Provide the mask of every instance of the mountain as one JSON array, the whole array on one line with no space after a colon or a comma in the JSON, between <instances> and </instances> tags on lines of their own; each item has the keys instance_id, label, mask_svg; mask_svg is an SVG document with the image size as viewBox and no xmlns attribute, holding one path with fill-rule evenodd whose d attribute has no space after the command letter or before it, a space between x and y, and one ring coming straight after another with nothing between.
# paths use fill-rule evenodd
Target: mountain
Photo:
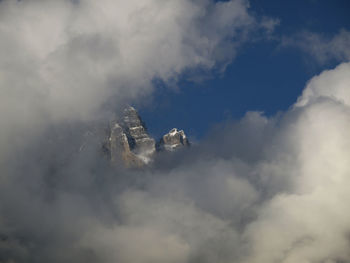
<instances>
[{"instance_id":1,"label":"mountain","mask_svg":"<svg viewBox=\"0 0 350 263\"><path fill-rule=\"evenodd\" d=\"M139 115L135 108L129 106L124 109L122 116L111 121L107 130L108 137L104 140L103 145L104 152L107 153L108 157L113 165L124 165L128 167L141 167L151 163L155 155L165 151L175 151L181 148L191 146L183 130L178 131L175 127L168 133L166 134L156 143L155 139L148 134L146 126Z\"/></svg>"}]
</instances>

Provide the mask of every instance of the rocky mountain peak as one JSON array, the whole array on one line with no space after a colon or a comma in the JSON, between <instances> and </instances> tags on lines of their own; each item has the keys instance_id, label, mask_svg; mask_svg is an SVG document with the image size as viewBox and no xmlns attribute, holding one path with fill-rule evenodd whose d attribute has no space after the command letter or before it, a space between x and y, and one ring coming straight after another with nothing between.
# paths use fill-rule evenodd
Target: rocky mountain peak
<instances>
[{"instance_id":1,"label":"rocky mountain peak","mask_svg":"<svg viewBox=\"0 0 350 263\"><path fill-rule=\"evenodd\" d=\"M162 150L173 151L183 147L188 147L190 144L183 130L178 130L177 128L173 128L166 134L162 137L159 143L158 148Z\"/></svg>"},{"instance_id":2,"label":"rocky mountain peak","mask_svg":"<svg viewBox=\"0 0 350 263\"><path fill-rule=\"evenodd\" d=\"M122 161L127 167L140 167L151 162L156 152L157 154L156 147L159 153L161 150L174 151L182 147L190 145L188 140L183 130L173 129L168 133L163 136L156 146L155 140L149 136L146 126L135 108L128 106L124 110L121 116L110 122L109 129L109 136L104 145L104 150L106 148L112 164L118 164Z\"/></svg>"}]
</instances>

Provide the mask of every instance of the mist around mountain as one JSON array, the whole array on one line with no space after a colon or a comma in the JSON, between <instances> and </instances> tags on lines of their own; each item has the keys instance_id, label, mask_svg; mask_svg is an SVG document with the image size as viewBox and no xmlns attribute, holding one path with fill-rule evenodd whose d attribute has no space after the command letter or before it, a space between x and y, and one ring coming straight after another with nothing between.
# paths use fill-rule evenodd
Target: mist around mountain
<instances>
[{"instance_id":1,"label":"mist around mountain","mask_svg":"<svg viewBox=\"0 0 350 263\"><path fill-rule=\"evenodd\" d=\"M202 139L188 147L191 134L173 124L162 138L152 138L135 109L123 105L142 105L157 88L156 81L162 82L166 88L174 88L183 74L193 80L213 74L223 74L244 46L266 41L277 41L280 37L274 30L279 20L251 10L247 0L216 1L208 0L127 0L66 0L26 1L1 0L0 6L0 263L273 263L350 263L350 190L350 72L348 35L346 31L331 41L323 43L323 38L313 35L307 39L313 54L340 59L338 66L323 70L308 81L299 97L287 110L268 117L261 111L248 111L241 119L229 119L212 127Z\"/></svg>"}]
</instances>

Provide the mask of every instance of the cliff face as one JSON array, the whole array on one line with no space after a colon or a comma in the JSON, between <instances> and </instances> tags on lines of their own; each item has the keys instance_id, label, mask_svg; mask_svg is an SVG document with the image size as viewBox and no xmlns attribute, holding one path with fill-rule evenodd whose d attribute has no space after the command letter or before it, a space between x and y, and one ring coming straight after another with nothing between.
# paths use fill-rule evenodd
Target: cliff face
<instances>
[{"instance_id":1,"label":"cliff face","mask_svg":"<svg viewBox=\"0 0 350 263\"><path fill-rule=\"evenodd\" d=\"M122 127L116 122L113 122L110 129L109 145L108 150L109 148L110 159L112 164L117 165L125 164L126 166L139 167L143 165L143 163L131 150L128 138Z\"/></svg>"},{"instance_id":2,"label":"cliff face","mask_svg":"<svg viewBox=\"0 0 350 263\"><path fill-rule=\"evenodd\" d=\"M122 126L128 139L130 147L137 156L140 159L147 164L151 159L155 151L155 140L149 136L145 124L140 117L137 112L133 107L129 107L124 110L124 115L121 121Z\"/></svg>"},{"instance_id":3,"label":"cliff face","mask_svg":"<svg viewBox=\"0 0 350 263\"><path fill-rule=\"evenodd\" d=\"M138 113L134 108L129 106L123 112L122 116L110 122L109 129L109 136L105 142L104 146L112 164L115 165L124 165L128 167L141 167L150 163L153 159L155 154L165 151L173 151L183 147L188 147L190 144L183 130L179 131L175 128L161 138L161 140L157 143L157 147L154 139L149 136L145 123L142 120Z\"/></svg>"}]
</instances>

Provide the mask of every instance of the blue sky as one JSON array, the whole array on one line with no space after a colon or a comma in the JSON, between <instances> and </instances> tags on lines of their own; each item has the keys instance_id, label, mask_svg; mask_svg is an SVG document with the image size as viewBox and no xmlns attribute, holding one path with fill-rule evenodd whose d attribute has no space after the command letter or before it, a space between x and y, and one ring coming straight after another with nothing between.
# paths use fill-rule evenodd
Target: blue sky
<instances>
[{"instance_id":1,"label":"blue sky","mask_svg":"<svg viewBox=\"0 0 350 263\"><path fill-rule=\"evenodd\" d=\"M178 85L179 89L157 88L152 106L140 107L140 113L147 124L150 133L157 138L175 126L184 130L191 137L198 139L204 135L213 124L232 119L239 119L248 111L261 111L270 116L279 111L284 111L295 102L308 80L325 69L334 68L340 61L336 59L331 59L321 62L302 48L281 45L281 38L286 37L292 38L304 32L312 32L326 39L331 39L343 29L350 30L350 2L345 0L325 1L314 0L298 1L285 1L273 0L265 1L251 0L250 5L250 12L258 17L266 16L279 19L280 23L276 28L272 37L251 41L240 48L236 57L223 74L212 74L211 78L200 83L195 83L184 79L179 81Z\"/></svg>"}]
</instances>

